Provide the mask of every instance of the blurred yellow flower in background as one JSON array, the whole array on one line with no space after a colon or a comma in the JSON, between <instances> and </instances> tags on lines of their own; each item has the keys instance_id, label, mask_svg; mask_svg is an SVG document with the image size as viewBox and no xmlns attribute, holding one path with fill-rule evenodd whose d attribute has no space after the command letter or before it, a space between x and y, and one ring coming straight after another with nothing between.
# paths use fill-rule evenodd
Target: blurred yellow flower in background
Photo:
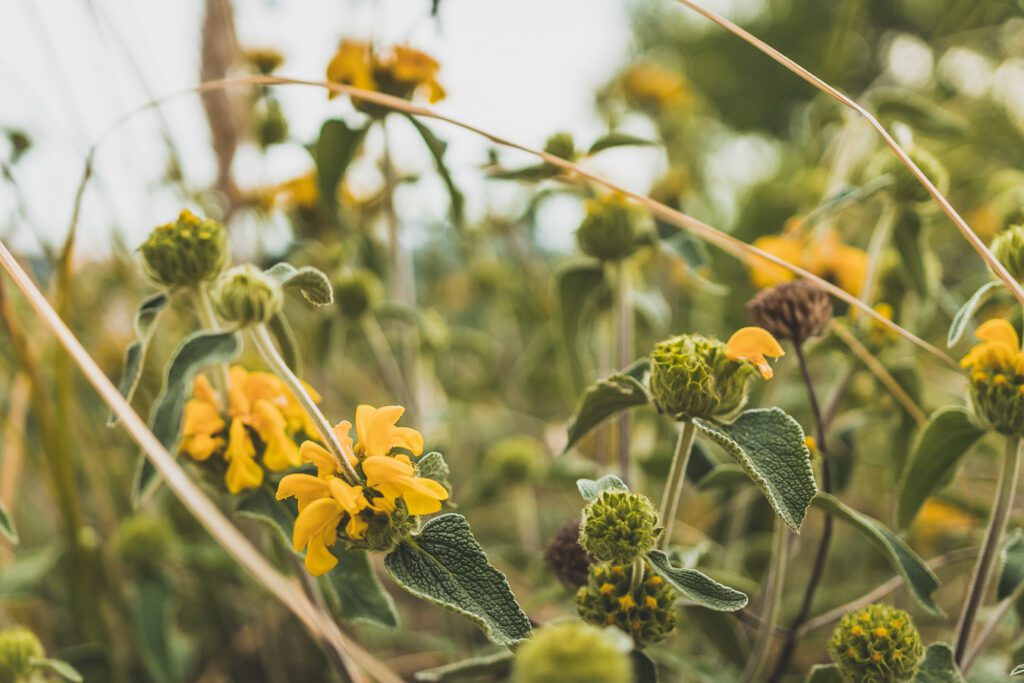
<instances>
[{"instance_id":1,"label":"blurred yellow flower in background","mask_svg":"<svg viewBox=\"0 0 1024 683\"><path fill-rule=\"evenodd\" d=\"M811 238L798 234L802 220L795 218L787 222L783 234L762 236L753 242L754 246L784 261L807 270L816 275L835 284L852 295L859 296L863 290L869 266L867 253L862 249L845 244L834 230L825 230ZM796 276L784 267L761 257L753 256L747 264L752 285L761 289L792 281Z\"/></svg>"},{"instance_id":2,"label":"blurred yellow flower in background","mask_svg":"<svg viewBox=\"0 0 1024 683\"><path fill-rule=\"evenodd\" d=\"M346 39L341 42L337 51L328 64L327 81L384 93L405 99L412 99L415 94L423 95L432 103L442 100L447 94L436 78L441 68L436 59L421 51L401 44L381 52L374 51L370 43ZM331 92L329 98L338 94Z\"/></svg>"}]
</instances>

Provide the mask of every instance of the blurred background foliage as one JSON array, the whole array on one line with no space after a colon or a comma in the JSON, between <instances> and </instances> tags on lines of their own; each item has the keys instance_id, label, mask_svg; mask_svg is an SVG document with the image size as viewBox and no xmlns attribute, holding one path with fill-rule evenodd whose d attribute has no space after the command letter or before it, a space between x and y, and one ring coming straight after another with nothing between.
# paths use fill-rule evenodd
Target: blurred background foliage
<instances>
[{"instance_id":1,"label":"blurred background foliage","mask_svg":"<svg viewBox=\"0 0 1024 683\"><path fill-rule=\"evenodd\" d=\"M382 119L346 105L328 115L316 139L293 139L273 88L251 87L205 99L220 175L214 187L195 187L177 172L172 147L166 184L179 189L181 201L225 222L239 236L232 246L267 267L281 260L321 268L334 278L339 304L329 312L288 309L308 381L322 393L328 414L341 420L359 403L409 402L430 449L445 452L458 505L532 617L542 623L573 614L573 601L543 562L542 545L580 511L573 480L614 469L615 426L610 424L564 455L565 425L586 385L620 366L615 355L610 272L575 250L553 249L542 240L547 203L593 199L598 191L495 147L483 169L450 169L442 137L466 134L389 114L386 134L405 128L425 151L422 165L397 168L387 156ZM105 428L106 410L3 281L0 392L5 419L0 490L21 530L21 546L0 546L0 620L32 626L51 650L95 681L329 681L321 653L285 610L265 597L165 490L135 511L129 497L138 453L122 432ZM569 158L633 159L656 149L661 176L650 195L749 241L796 228L811 243L837 234L842 243L867 251L880 268L873 304L886 304L898 323L941 347L953 312L989 275L944 215L906 195L908 183L865 123L741 41L667 0L634 3L631 57L593 98L608 135L595 140L552 138L547 150ZM721 4L734 20L864 104L907 146L934 155L948 174L949 198L986 242L1021 215L1024 192L1024 18L1020 2L1007 0L738 0ZM844 342L830 335L809 350L814 377L834 414L830 433L843 497L855 507L892 523L895 486L921 415L964 398L960 374L851 315L842 319L910 398L901 402ZM746 323L743 305L755 291L747 265L645 216L648 243L630 258L636 358L664 337L688 331L723 336ZM62 244L25 256L91 354L116 378L136 305L148 292L128 242L115 236L109 256L74 259L71 278L61 276ZM767 505L747 489L724 489L686 496L678 527L704 570L757 597L771 535ZM908 536L923 558L941 557L939 602L955 614L966 565L954 551L980 536L994 478L986 442L953 486L927 505ZM403 675L489 649L473 624L397 593L401 629L346 625L366 646ZM737 677L750 641L750 622L684 607L680 631L654 653L667 680L727 681ZM891 577L887 563L841 527L815 613L853 599ZM267 150L281 145L308 149L309 172L281 184L248 188L236 182L231 161L239 149ZM637 412L631 437L641 490L655 496L668 470L673 434L655 415ZM267 70L255 53L208 50L234 31L211 0L204 19L204 79ZM183 334L197 325L192 309L177 304L152 344L136 405L145 416L160 384L163 363ZM809 428L811 420L793 361L785 358L754 404L782 406ZM1019 622L1010 620L971 680L1001 680L1009 659L1020 660ZM393 205L423 199L422 182L450 208L427 226L398 226ZM4 191L17 196L18 165L34 143L11 128L3 155ZM483 191L501 198L467 214L457 179L468 172L488 177ZM826 628L806 634L796 656L800 671L825 658ZM289 550L257 522L237 521L283 567ZM537 450L535 464L509 463L508 438L528 437ZM251 226L284 224L290 238L263 249ZM707 449L690 466L695 481L724 455ZM995 297L982 314L1020 317L1007 298ZM893 241L871 248L872 235L885 220L894 221ZM929 640L949 629L943 621L917 617ZM20 231L34 230L16 210L6 219ZM796 561L790 579L799 586L807 562ZM227 510L235 503L220 490L208 489ZM821 517L810 515L807 536L815 539ZM796 550L809 559L814 544Z\"/></svg>"}]
</instances>

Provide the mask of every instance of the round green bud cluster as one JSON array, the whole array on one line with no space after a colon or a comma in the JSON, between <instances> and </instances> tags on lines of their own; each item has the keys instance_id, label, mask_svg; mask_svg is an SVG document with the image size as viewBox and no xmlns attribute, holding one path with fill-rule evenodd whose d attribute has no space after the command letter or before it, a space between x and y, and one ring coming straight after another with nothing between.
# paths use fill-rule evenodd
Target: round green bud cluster
<instances>
[{"instance_id":1,"label":"round green bud cluster","mask_svg":"<svg viewBox=\"0 0 1024 683\"><path fill-rule=\"evenodd\" d=\"M35 668L33 661L45 657L45 652L41 643L35 634L26 628L16 627L0 631L0 683L27 683Z\"/></svg>"},{"instance_id":2,"label":"round green bud cluster","mask_svg":"<svg viewBox=\"0 0 1024 683\"><path fill-rule=\"evenodd\" d=\"M1016 224L1009 227L995 238L991 245L991 250L1000 263L1005 267L1012 277L1018 281L1024 281L1024 224Z\"/></svg>"},{"instance_id":3,"label":"round green bud cluster","mask_svg":"<svg viewBox=\"0 0 1024 683\"><path fill-rule=\"evenodd\" d=\"M356 319L373 310L381 298L382 290L380 282L375 273L366 269L359 269L340 276L334 284L334 295L338 305L344 315L349 318Z\"/></svg>"},{"instance_id":4,"label":"round green bud cluster","mask_svg":"<svg viewBox=\"0 0 1024 683\"><path fill-rule=\"evenodd\" d=\"M999 433L1010 436L1024 436L1024 384L1018 383L1015 378L1001 373L976 369L971 375L970 392L975 413Z\"/></svg>"},{"instance_id":5,"label":"round green bud cluster","mask_svg":"<svg viewBox=\"0 0 1024 683\"><path fill-rule=\"evenodd\" d=\"M657 411L681 421L692 418L712 418L722 421L732 420L739 413L747 402L750 382L757 372L752 364L728 359L725 355L725 344L718 340L696 335L682 335L656 344L651 354L650 388Z\"/></svg>"},{"instance_id":6,"label":"round green bud cluster","mask_svg":"<svg viewBox=\"0 0 1024 683\"><path fill-rule=\"evenodd\" d=\"M657 512L649 499L640 494L625 492L604 491L597 499L584 508L580 534L580 543L591 556L600 561L613 562L617 564L627 564L653 550L661 530L658 526Z\"/></svg>"},{"instance_id":7,"label":"round green bud cluster","mask_svg":"<svg viewBox=\"0 0 1024 683\"><path fill-rule=\"evenodd\" d=\"M634 679L630 658L610 632L582 622L572 621L550 625L536 632L534 636L519 649L514 664L512 681L518 683L631 683Z\"/></svg>"},{"instance_id":8,"label":"round green bud cluster","mask_svg":"<svg viewBox=\"0 0 1024 683\"><path fill-rule=\"evenodd\" d=\"M116 551L124 564L138 569L149 570L157 569L165 565L173 550L173 531L169 524L161 518L148 515L135 515L124 521L118 528L113 539Z\"/></svg>"},{"instance_id":9,"label":"round green bud cluster","mask_svg":"<svg viewBox=\"0 0 1024 683\"><path fill-rule=\"evenodd\" d=\"M575 142L571 134L567 132L557 132L548 138L544 147L544 151L554 156L571 161L576 158Z\"/></svg>"},{"instance_id":10,"label":"round green bud cluster","mask_svg":"<svg viewBox=\"0 0 1024 683\"><path fill-rule=\"evenodd\" d=\"M663 579L652 572L649 565L645 565L645 578L639 586L631 590L632 565L592 564L587 585L579 589L576 596L577 612L585 621L602 626L615 626L631 636L636 646L640 648L662 641L675 629L677 621L675 602L679 595Z\"/></svg>"},{"instance_id":11,"label":"round green bud cluster","mask_svg":"<svg viewBox=\"0 0 1024 683\"><path fill-rule=\"evenodd\" d=\"M210 219L201 219L184 208L176 221L156 227L139 249L143 269L147 277L156 285L167 288L198 285L216 279L224 268L228 257L226 230L222 224Z\"/></svg>"},{"instance_id":12,"label":"round green bud cluster","mask_svg":"<svg viewBox=\"0 0 1024 683\"><path fill-rule=\"evenodd\" d=\"M931 196L928 191L901 161L890 154L888 150L884 150L885 158L879 169L881 173L889 173L895 178L891 190L893 197L899 202L918 204L928 204L931 200ZM947 169L935 156L920 147L908 149L908 154L911 159L943 195L948 191L950 179Z\"/></svg>"},{"instance_id":13,"label":"round green bud cluster","mask_svg":"<svg viewBox=\"0 0 1024 683\"><path fill-rule=\"evenodd\" d=\"M576 234L579 246L585 254L603 260L615 261L625 259L634 253L640 245L641 231L641 215L638 209L622 195L610 193L596 200L587 200L586 205L586 214Z\"/></svg>"},{"instance_id":14,"label":"round green bud cluster","mask_svg":"<svg viewBox=\"0 0 1024 683\"><path fill-rule=\"evenodd\" d=\"M916 672L923 654L921 639L910 615L904 611L884 604L873 604L845 615L834 631L829 646L829 652L839 668L844 681L852 683L891 683L910 680Z\"/></svg>"},{"instance_id":15,"label":"round green bud cluster","mask_svg":"<svg viewBox=\"0 0 1024 683\"><path fill-rule=\"evenodd\" d=\"M530 436L513 436L501 440L494 444L487 452L484 459L484 467L492 479L507 485L523 484L535 479L542 473L545 463L545 456L541 444Z\"/></svg>"},{"instance_id":16,"label":"round green bud cluster","mask_svg":"<svg viewBox=\"0 0 1024 683\"><path fill-rule=\"evenodd\" d=\"M418 518L410 515L403 501L397 500L393 511L389 514L380 514L368 509L360 513L368 525L363 537L359 539L347 539L348 548L378 552L390 552L402 541L408 538L418 526ZM343 528L347 518L339 525Z\"/></svg>"},{"instance_id":17,"label":"round green bud cluster","mask_svg":"<svg viewBox=\"0 0 1024 683\"><path fill-rule=\"evenodd\" d=\"M245 325L251 325L269 322L274 315L280 311L283 305L283 290L280 282L251 264L245 264L231 269L220 276L214 286L213 297L217 312L224 320Z\"/></svg>"},{"instance_id":18,"label":"round green bud cluster","mask_svg":"<svg viewBox=\"0 0 1024 683\"><path fill-rule=\"evenodd\" d=\"M261 112L257 115L256 122L257 141L262 149L266 149L274 145L286 142L288 135L288 122L284 115L279 102L275 99L267 98Z\"/></svg>"}]
</instances>

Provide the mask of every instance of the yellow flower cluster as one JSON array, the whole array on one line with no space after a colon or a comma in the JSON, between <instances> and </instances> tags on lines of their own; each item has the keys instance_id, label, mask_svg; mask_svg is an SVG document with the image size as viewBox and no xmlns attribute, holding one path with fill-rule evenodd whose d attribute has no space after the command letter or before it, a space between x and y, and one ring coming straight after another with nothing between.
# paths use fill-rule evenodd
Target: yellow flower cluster
<instances>
[{"instance_id":1,"label":"yellow flower cluster","mask_svg":"<svg viewBox=\"0 0 1024 683\"><path fill-rule=\"evenodd\" d=\"M193 397L185 404L181 452L201 462L216 454L228 461L225 481L228 491L233 494L259 487L264 480L264 468L275 472L298 466L302 463L295 437L316 434L315 425L286 385L274 375L264 372L250 372L239 366L230 368L227 410L225 414L221 398L204 376L199 376L194 383ZM262 453L262 467L256 459L257 453ZM307 386L316 401L320 397Z\"/></svg>"},{"instance_id":2,"label":"yellow flower cluster","mask_svg":"<svg viewBox=\"0 0 1024 683\"><path fill-rule=\"evenodd\" d=\"M834 283L851 294L859 296L863 289L868 269L868 256L864 250L844 244L836 233L830 230L811 240L802 235L795 234L800 225L798 221L780 235L766 235L754 241L753 246ZM748 265L751 283L759 289L770 287L795 279L795 275L783 267L760 257L754 257Z\"/></svg>"},{"instance_id":3,"label":"yellow flower cluster","mask_svg":"<svg viewBox=\"0 0 1024 683\"><path fill-rule=\"evenodd\" d=\"M1024 354L1021 350L1018 334L1011 324L1004 319L991 319L982 324L976 332L976 336L981 342L975 345L961 361L961 366L972 372L972 379L978 381L987 380L990 372L994 375L993 379L998 383L1016 381L1020 378L1024 378ZM1019 389L1024 395L1024 384ZM996 379L1002 375L1002 380Z\"/></svg>"},{"instance_id":4,"label":"yellow flower cluster","mask_svg":"<svg viewBox=\"0 0 1024 683\"><path fill-rule=\"evenodd\" d=\"M319 576L332 569L339 561L327 550L337 541L340 527L348 541L358 541L364 538L374 519L393 515L400 500L406 513L413 515L431 514L440 510L442 501L448 498L448 491L439 482L418 476L410 458L423 454L423 436L412 428L396 426L405 409L400 406L375 407L360 404L356 409L355 423L357 442L350 437L351 423L345 420L334 427L335 433L350 464L365 476L365 482L353 483L346 480L333 455L317 442L305 441L300 448L301 460L316 465L317 475L298 473L286 475L280 482L277 493L278 500L295 497L299 512L293 531L293 544L296 551L306 550L305 565L310 574Z\"/></svg>"},{"instance_id":5,"label":"yellow flower cluster","mask_svg":"<svg viewBox=\"0 0 1024 683\"><path fill-rule=\"evenodd\" d=\"M440 67L436 60L425 53L407 46L395 46L382 53L376 53L368 42L344 39L327 67L327 81L353 86L362 89L381 92L410 100L415 94L425 95L432 104L444 98L446 93L436 78Z\"/></svg>"},{"instance_id":6,"label":"yellow flower cluster","mask_svg":"<svg viewBox=\"0 0 1024 683\"><path fill-rule=\"evenodd\" d=\"M653 62L642 62L629 66L620 77L620 84L627 99L636 107L656 112L684 107L690 104L692 96L688 82L676 71Z\"/></svg>"}]
</instances>

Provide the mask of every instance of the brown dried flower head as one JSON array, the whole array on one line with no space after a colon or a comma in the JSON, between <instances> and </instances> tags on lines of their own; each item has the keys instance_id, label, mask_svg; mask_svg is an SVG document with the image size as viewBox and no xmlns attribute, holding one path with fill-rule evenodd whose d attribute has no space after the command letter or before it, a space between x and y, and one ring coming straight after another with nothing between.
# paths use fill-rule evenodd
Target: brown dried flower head
<instances>
[{"instance_id":1,"label":"brown dried flower head","mask_svg":"<svg viewBox=\"0 0 1024 683\"><path fill-rule=\"evenodd\" d=\"M789 339L798 344L822 333L832 318L832 303L828 294L814 284L804 280L797 280L778 285L761 291L747 303L746 309L751 322L766 329L779 339Z\"/></svg>"}]
</instances>

